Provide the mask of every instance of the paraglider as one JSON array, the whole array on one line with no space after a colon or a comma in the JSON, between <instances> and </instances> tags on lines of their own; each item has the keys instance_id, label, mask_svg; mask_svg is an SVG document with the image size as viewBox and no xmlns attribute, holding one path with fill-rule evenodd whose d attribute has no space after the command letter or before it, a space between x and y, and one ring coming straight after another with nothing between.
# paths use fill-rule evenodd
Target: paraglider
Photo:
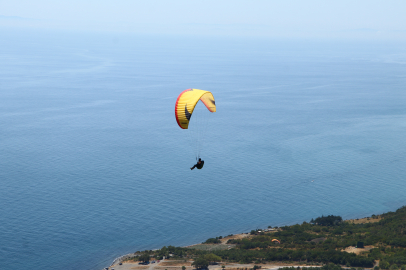
<instances>
[{"instance_id":1,"label":"paraglider","mask_svg":"<svg viewBox=\"0 0 406 270\"><path fill-rule=\"evenodd\" d=\"M279 240L277 239L273 239L270 241L274 242L278 242L277 243L281 244Z\"/></svg>"},{"instance_id":2,"label":"paraglider","mask_svg":"<svg viewBox=\"0 0 406 270\"><path fill-rule=\"evenodd\" d=\"M203 165L204 165L204 161L199 158L198 162L192 167L191 166L191 170L195 169L193 168L202 169Z\"/></svg>"},{"instance_id":3,"label":"paraglider","mask_svg":"<svg viewBox=\"0 0 406 270\"><path fill-rule=\"evenodd\" d=\"M191 145L195 153L196 159L198 162L190 169L192 170L195 168L202 169L204 162L200 159L200 154L205 136L205 132L207 128L208 120L208 112L216 112L216 106L213 94L209 91L197 89L187 89L180 93L176 101L175 108L175 118L180 128L189 130L189 134ZM191 121L193 115L195 120ZM200 105L199 100L204 106Z\"/></svg>"},{"instance_id":4,"label":"paraglider","mask_svg":"<svg viewBox=\"0 0 406 270\"><path fill-rule=\"evenodd\" d=\"M182 92L178 97L175 106L175 115L178 125L183 129L188 129L189 123L194 110L199 100L205 105L210 112L216 112L216 107L214 98L211 92L203 90L195 89L187 89Z\"/></svg>"}]
</instances>

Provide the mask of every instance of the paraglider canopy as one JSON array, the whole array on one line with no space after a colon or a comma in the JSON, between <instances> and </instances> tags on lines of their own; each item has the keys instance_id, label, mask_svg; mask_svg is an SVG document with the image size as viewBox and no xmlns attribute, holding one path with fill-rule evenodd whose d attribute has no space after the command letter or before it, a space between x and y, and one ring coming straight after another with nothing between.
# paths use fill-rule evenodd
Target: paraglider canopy
<instances>
[{"instance_id":1,"label":"paraglider canopy","mask_svg":"<svg viewBox=\"0 0 406 270\"><path fill-rule=\"evenodd\" d=\"M180 93L176 101L175 108L175 116L177 123L181 129L186 129L190 142L190 146L194 153L197 161L200 157L201 149L207 149L203 146L206 139L206 132L211 112L216 112L216 107L215 100L212 93L208 91L197 89L187 89ZM191 119L193 114L193 121Z\"/></svg>"},{"instance_id":2,"label":"paraglider canopy","mask_svg":"<svg viewBox=\"0 0 406 270\"><path fill-rule=\"evenodd\" d=\"M175 115L178 125L183 129L188 129L189 123L194 110L199 100L203 103L210 112L216 112L215 100L211 92L203 90L195 89L187 89L182 92L178 97L175 106Z\"/></svg>"},{"instance_id":3,"label":"paraglider canopy","mask_svg":"<svg viewBox=\"0 0 406 270\"><path fill-rule=\"evenodd\" d=\"M280 244L280 241L277 239L272 239L272 242L276 242Z\"/></svg>"}]
</instances>

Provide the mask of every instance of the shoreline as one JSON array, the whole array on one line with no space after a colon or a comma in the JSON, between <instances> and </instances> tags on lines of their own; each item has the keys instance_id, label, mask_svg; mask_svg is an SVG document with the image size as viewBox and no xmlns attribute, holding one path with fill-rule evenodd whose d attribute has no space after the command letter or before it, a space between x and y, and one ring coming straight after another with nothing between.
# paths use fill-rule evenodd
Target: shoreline
<instances>
[{"instance_id":1,"label":"shoreline","mask_svg":"<svg viewBox=\"0 0 406 270\"><path fill-rule=\"evenodd\" d=\"M155 266L161 265L160 263L152 264L148 267L142 266L131 266L131 268L124 267L120 267L116 269L112 267L119 267L118 263L123 263L126 259L134 256L134 252L133 252L118 257L114 259L112 263L108 267L102 268L104 269L108 268L109 270L113 269L118 270L120 269L125 270L129 269L150 270L154 270ZM343 222L349 222L357 224L362 223L368 223L377 222L382 219L381 215L372 215L371 217L367 217L352 219L347 219ZM273 270L280 269L278 268L287 266L302 267L313 267L308 265L307 266L303 265L297 265L297 263L294 265L290 264L276 263L271 264L265 264L261 269ZM250 236L250 233L240 233L238 234L234 234L230 236L226 236L220 240L222 241L221 245L225 245L229 239L239 239L244 238ZM237 265L240 267L227 267L225 268L233 269L238 268L236 269L248 268L241 264L233 263L228 263L229 266ZM198 243L190 245L184 246L182 248L187 248L200 245L211 245L209 244ZM220 270L219 265L210 265L208 270ZM252 266L255 264L246 264ZM134 264L132 263L125 263L128 264ZM162 263L165 260L161 260ZM186 270L189 268L186 266ZM263 230L266 231L267 229ZM269 267L265 266L268 265Z\"/></svg>"}]
</instances>

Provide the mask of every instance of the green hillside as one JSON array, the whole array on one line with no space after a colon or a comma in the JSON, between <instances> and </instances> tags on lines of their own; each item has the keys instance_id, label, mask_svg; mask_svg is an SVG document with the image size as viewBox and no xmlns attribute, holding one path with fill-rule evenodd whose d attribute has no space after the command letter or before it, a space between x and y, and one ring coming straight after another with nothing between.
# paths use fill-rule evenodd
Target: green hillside
<instances>
[{"instance_id":1,"label":"green hillside","mask_svg":"<svg viewBox=\"0 0 406 270\"><path fill-rule=\"evenodd\" d=\"M333 264L345 267L377 268L394 270L402 268L406 270L406 207L402 207L395 212L386 213L379 216L373 216L357 222L344 221L338 216L319 217L303 224L276 228L271 231L261 230L251 231L250 236L240 239L227 239L232 237L220 237L208 239L208 244L186 248L168 246L156 251L143 251L158 259L164 256L175 259L184 258L192 258L201 262L210 254L214 254L224 262L254 263L259 266L264 263L275 262L284 262L303 265L324 265ZM280 244L272 239L278 239Z\"/></svg>"}]
</instances>

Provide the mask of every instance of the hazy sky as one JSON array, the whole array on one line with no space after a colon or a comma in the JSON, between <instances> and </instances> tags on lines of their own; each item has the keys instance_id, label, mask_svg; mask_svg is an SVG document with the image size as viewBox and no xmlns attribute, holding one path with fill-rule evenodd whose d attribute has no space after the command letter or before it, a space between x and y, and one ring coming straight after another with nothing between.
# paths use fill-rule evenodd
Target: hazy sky
<instances>
[{"instance_id":1,"label":"hazy sky","mask_svg":"<svg viewBox=\"0 0 406 270\"><path fill-rule=\"evenodd\" d=\"M201 35L263 36L270 37L333 37L356 38L394 38L406 39L406 1L347 0L334 1L326 0L305 0L301 1L289 0L203 0L199 1L189 0L145 0L141 1L135 0L96 0L0 0L0 27L4 29L19 27L101 31L145 33L155 33Z\"/></svg>"}]
</instances>

